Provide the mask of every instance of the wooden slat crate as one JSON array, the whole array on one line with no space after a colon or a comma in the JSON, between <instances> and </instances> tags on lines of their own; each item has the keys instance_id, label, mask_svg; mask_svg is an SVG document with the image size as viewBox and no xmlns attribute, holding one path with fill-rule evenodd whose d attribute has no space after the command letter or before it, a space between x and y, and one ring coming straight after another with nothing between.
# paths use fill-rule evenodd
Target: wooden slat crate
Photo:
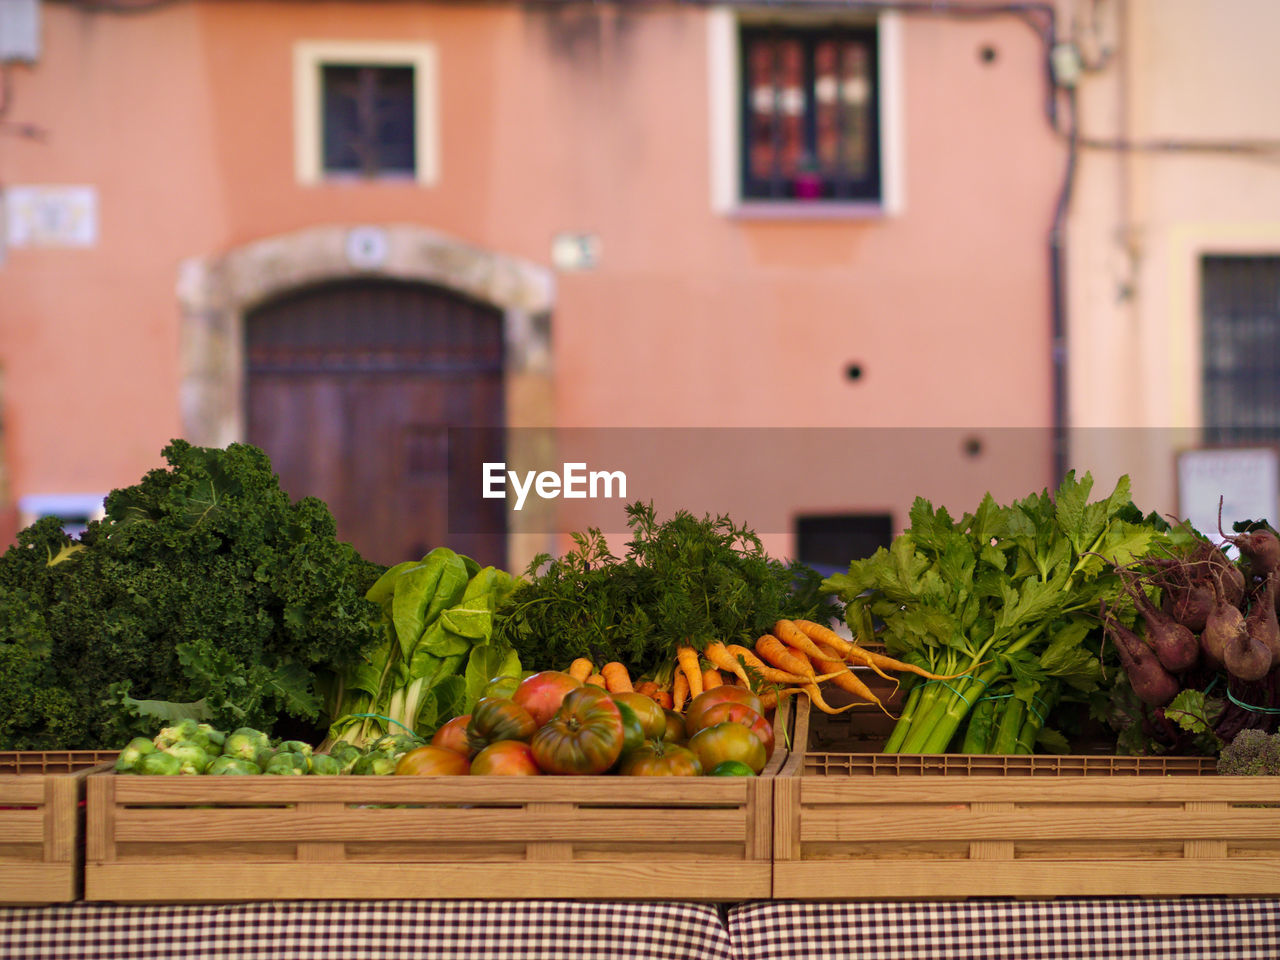
<instances>
[{"instance_id":1,"label":"wooden slat crate","mask_svg":"<svg viewBox=\"0 0 1280 960\"><path fill-rule=\"evenodd\" d=\"M478 777L345 776L339 777L147 777L102 773L89 777L85 899L125 902L228 901L257 899L520 898L728 901L769 898L772 880L772 782L787 753L780 744L760 777L659 778L610 776Z\"/></svg>"},{"instance_id":2,"label":"wooden slat crate","mask_svg":"<svg viewBox=\"0 0 1280 960\"><path fill-rule=\"evenodd\" d=\"M80 803L84 797L84 782L91 769L103 769L116 758L114 752L86 751L0 751L0 904L37 904L74 901L80 896L83 830L83 817Z\"/></svg>"},{"instance_id":3,"label":"wooden slat crate","mask_svg":"<svg viewBox=\"0 0 1280 960\"><path fill-rule=\"evenodd\" d=\"M796 709L795 745L774 783L774 897L782 899L961 898L976 896L1044 897L1090 895L1280 895L1280 778L1219 777L1211 759L1105 756L894 756L875 753L883 739L874 733L841 752L833 729L858 727L859 721L814 714L805 700Z\"/></svg>"}]
</instances>

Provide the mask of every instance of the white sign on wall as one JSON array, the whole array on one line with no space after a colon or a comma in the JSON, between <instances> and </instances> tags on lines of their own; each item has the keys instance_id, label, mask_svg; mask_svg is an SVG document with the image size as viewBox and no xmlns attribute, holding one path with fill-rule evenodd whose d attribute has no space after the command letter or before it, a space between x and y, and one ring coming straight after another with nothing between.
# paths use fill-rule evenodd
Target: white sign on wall
<instances>
[{"instance_id":1,"label":"white sign on wall","mask_svg":"<svg viewBox=\"0 0 1280 960\"><path fill-rule=\"evenodd\" d=\"M1244 520L1267 521L1274 527L1280 527L1277 508L1280 497L1280 450L1273 447L1223 447L1186 450L1177 454L1177 476L1179 517L1189 520L1198 531L1215 541L1219 539L1218 516L1220 498L1223 533L1232 534L1232 523Z\"/></svg>"},{"instance_id":2,"label":"white sign on wall","mask_svg":"<svg viewBox=\"0 0 1280 960\"><path fill-rule=\"evenodd\" d=\"M96 187L80 185L19 185L5 188L5 229L8 245L13 248L34 247L55 247L84 248L96 246L98 237L98 200Z\"/></svg>"}]
</instances>

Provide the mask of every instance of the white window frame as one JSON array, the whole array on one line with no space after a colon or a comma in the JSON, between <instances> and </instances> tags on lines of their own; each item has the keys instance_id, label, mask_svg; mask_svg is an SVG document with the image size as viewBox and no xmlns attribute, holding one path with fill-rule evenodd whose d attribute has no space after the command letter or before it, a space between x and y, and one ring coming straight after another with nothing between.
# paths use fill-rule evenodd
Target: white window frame
<instances>
[{"instance_id":1,"label":"white window frame","mask_svg":"<svg viewBox=\"0 0 1280 960\"><path fill-rule=\"evenodd\" d=\"M762 22L782 22L800 25L814 22L817 17L829 20L832 13L782 12L775 6L756 10L714 6L707 13L710 121L711 203L713 211L722 216L769 219L830 219L895 216L904 212L904 157L902 127L902 66L901 17L896 11L884 11L870 19L877 27L880 109L881 195L879 201L763 201L743 198L740 167L741 141L740 91L742 82L739 32L741 25ZM865 15L850 22L869 22Z\"/></svg>"},{"instance_id":2,"label":"white window frame","mask_svg":"<svg viewBox=\"0 0 1280 960\"><path fill-rule=\"evenodd\" d=\"M311 185L348 178L326 173L323 164L323 100L322 73L325 66L340 65L410 66L414 70L415 170L412 179L424 187L436 184L440 177L438 81L437 50L432 44L367 41L363 42L299 41L293 47L295 173L298 184ZM387 180L401 179L389 176Z\"/></svg>"}]
</instances>

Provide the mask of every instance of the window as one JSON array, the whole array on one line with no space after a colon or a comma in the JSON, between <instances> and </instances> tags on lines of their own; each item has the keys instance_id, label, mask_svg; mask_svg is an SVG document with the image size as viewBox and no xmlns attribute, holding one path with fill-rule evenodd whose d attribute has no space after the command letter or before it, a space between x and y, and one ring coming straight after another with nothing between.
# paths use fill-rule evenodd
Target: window
<instances>
[{"instance_id":1,"label":"window","mask_svg":"<svg viewBox=\"0 0 1280 960\"><path fill-rule=\"evenodd\" d=\"M326 174L356 174L370 178L388 174L413 174L415 170L414 103L413 67L408 66L344 65L323 65L322 70L323 124L323 169Z\"/></svg>"},{"instance_id":2,"label":"window","mask_svg":"<svg viewBox=\"0 0 1280 960\"><path fill-rule=\"evenodd\" d=\"M1203 408L1204 440L1215 443L1275 442L1280 436L1280 256L1211 256L1202 258L1203 364Z\"/></svg>"},{"instance_id":3,"label":"window","mask_svg":"<svg viewBox=\"0 0 1280 960\"><path fill-rule=\"evenodd\" d=\"M801 515L795 522L797 559L826 576L847 572L852 561L870 557L880 547L890 547L893 537L892 516L884 513L868 514Z\"/></svg>"},{"instance_id":4,"label":"window","mask_svg":"<svg viewBox=\"0 0 1280 960\"><path fill-rule=\"evenodd\" d=\"M430 185L438 179L437 85L435 49L428 45L388 43L305 43L295 45L295 159L298 182L312 184L334 179L411 180Z\"/></svg>"},{"instance_id":5,"label":"window","mask_svg":"<svg viewBox=\"0 0 1280 960\"><path fill-rule=\"evenodd\" d=\"M742 28L740 45L742 61L742 194L745 198L799 200L823 199L876 200L880 197L880 176L875 28L803 28L774 25Z\"/></svg>"},{"instance_id":6,"label":"window","mask_svg":"<svg viewBox=\"0 0 1280 960\"><path fill-rule=\"evenodd\" d=\"M901 209L900 63L898 14L887 11L876 16L737 11L716 8L709 12L709 43L713 209L739 216L857 216L894 214Z\"/></svg>"}]
</instances>

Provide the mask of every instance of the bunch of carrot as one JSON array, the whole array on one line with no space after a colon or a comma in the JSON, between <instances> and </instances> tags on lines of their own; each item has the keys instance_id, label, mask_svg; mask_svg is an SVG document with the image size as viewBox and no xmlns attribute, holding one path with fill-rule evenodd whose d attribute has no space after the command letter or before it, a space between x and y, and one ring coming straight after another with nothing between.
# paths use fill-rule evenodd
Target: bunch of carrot
<instances>
[{"instance_id":1,"label":"bunch of carrot","mask_svg":"<svg viewBox=\"0 0 1280 960\"><path fill-rule=\"evenodd\" d=\"M668 683L650 679L633 683L626 666L617 661L606 664L597 671L589 660L579 657L567 670L582 682L595 684L611 692L635 691L647 695L666 708L682 711L685 703L710 688L730 681L757 691L768 708L776 704L778 697L804 693L818 709L834 714L862 705L875 705L888 714L886 706L854 671L855 666L867 668L889 681L895 680L891 672L910 672L932 680L950 679L866 648L811 620L778 620L770 632L759 637L751 648L738 644L715 641L698 650L692 645L679 646ZM820 685L829 682L854 697L854 702L838 708L831 706L823 696Z\"/></svg>"}]
</instances>

